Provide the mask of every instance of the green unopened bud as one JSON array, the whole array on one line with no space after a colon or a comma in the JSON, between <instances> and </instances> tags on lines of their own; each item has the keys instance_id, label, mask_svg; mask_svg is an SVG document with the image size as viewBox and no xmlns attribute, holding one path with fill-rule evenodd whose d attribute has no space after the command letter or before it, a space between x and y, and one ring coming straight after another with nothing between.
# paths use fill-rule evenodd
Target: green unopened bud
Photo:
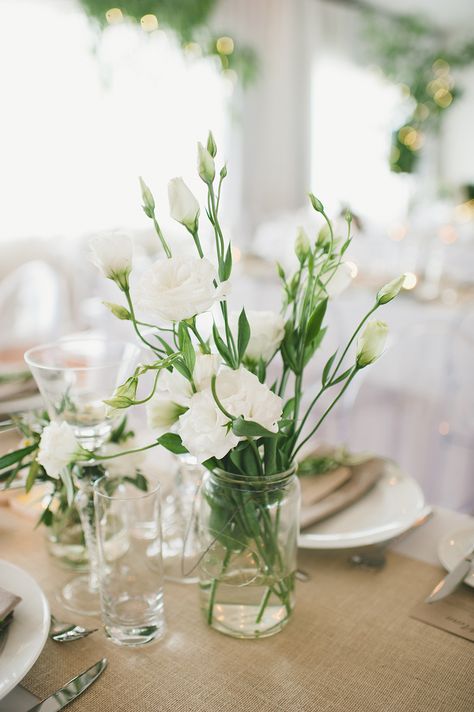
<instances>
[{"instance_id":1,"label":"green unopened bud","mask_svg":"<svg viewBox=\"0 0 474 712\"><path fill-rule=\"evenodd\" d=\"M313 208L318 212L323 213L324 209L323 205L319 199L311 193L309 193L309 197Z\"/></svg>"},{"instance_id":2,"label":"green unopened bud","mask_svg":"<svg viewBox=\"0 0 474 712\"><path fill-rule=\"evenodd\" d=\"M320 230L317 237L316 242L317 247L321 248L325 248L329 247L331 235L330 230L327 224L324 224Z\"/></svg>"},{"instance_id":3,"label":"green unopened bud","mask_svg":"<svg viewBox=\"0 0 474 712\"><path fill-rule=\"evenodd\" d=\"M387 303L394 299L399 293L403 285L405 278L405 274L402 275L392 280L388 283L383 286L378 292L376 296L376 300L379 305L382 305Z\"/></svg>"},{"instance_id":4,"label":"green unopened bud","mask_svg":"<svg viewBox=\"0 0 474 712\"><path fill-rule=\"evenodd\" d=\"M367 324L357 343L357 349L356 364L359 369L366 367L377 360L383 352L388 333L388 327L386 323L382 321L374 320Z\"/></svg>"},{"instance_id":5,"label":"green unopened bud","mask_svg":"<svg viewBox=\"0 0 474 712\"><path fill-rule=\"evenodd\" d=\"M207 150L213 159L216 156L217 152L217 148L213 135L211 131L209 131L207 142Z\"/></svg>"},{"instance_id":6,"label":"green unopened bud","mask_svg":"<svg viewBox=\"0 0 474 712\"><path fill-rule=\"evenodd\" d=\"M221 170L220 173L220 178L223 179L227 176L227 167L228 166L224 165Z\"/></svg>"},{"instance_id":7,"label":"green unopened bud","mask_svg":"<svg viewBox=\"0 0 474 712\"><path fill-rule=\"evenodd\" d=\"M109 309L114 316L121 320L131 320L131 314L128 309L120 305L112 303L105 301L101 302Z\"/></svg>"},{"instance_id":8,"label":"green unopened bud","mask_svg":"<svg viewBox=\"0 0 474 712\"><path fill-rule=\"evenodd\" d=\"M155 209L155 202L152 194L150 190L141 177L139 177L143 203L143 209L145 213L148 217L152 217Z\"/></svg>"},{"instance_id":9,"label":"green unopened bud","mask_svg":"<svg viewBox=\"0 0 474 712\"><path fill-rule=\"evenodd\" d=\"M311 247L309 238L305 231L303 227L299 226L298 229L294 247L296 255L301 265L304 263L311 251Z\"/></svg>"},{"instance_id":10,"label":"green unopened bud","mask_svg":"<svg viewBox=\"0 0 474 712\"><path fill-rule=\"evenodd\" d=\"M215 175L215 167L214 160L212 156L206 148L200 143L198 143L198 171L199 175L204 182L208 184L212 183L214 179Z\"/></svg>"},{"instance_id":11,"label":"green unopened bud","mask_svg":"<svg viewBox=\"0 0 474 712\"><path fill-rule=\"evenodd\" d=\"M285 281L285 272L282 266L278 261L276 264L278 275L282 281Z\"/></svg>"}]
</instances>

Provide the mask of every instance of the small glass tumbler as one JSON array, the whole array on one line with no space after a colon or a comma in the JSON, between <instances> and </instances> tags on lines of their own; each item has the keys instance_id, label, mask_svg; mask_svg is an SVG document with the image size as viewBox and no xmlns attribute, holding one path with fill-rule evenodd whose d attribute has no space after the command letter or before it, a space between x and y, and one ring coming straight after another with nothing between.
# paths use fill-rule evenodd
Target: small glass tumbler
<instances>
[{"instance_id":1,"label":"small glass tumbler","mask_svg":"<svg viewBox=\"0 0 474 712\"><path fill-rule=\"evenodd\" d=\"M99 561L99 586L102 618L107 636L116 644L126 646L139 646L161 639L165 632L163 592L162 529L159 484L149 483L147 491L141 490L121 477L103 477L94 484L94 493Z\"/></svg>"}]
</instances>

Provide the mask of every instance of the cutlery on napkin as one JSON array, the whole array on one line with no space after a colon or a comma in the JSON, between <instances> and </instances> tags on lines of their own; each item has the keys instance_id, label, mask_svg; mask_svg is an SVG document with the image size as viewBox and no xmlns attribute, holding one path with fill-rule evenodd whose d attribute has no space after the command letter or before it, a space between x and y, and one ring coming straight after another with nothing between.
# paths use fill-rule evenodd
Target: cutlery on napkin
<instances>
[{"instance_id":1,"label":"cutlery on napkin","mask_svg":"<svg viewBox=\"0 0 474 712\"><path fill-rule=\"evenodd\" d=\"M384 472L385 466L385 459L373 457L349 468L342 467L332 472L343 470L349 470L350 477L343 479L342 473L337 474L341 483L328 494L322 498L314 500L312 504L305 505L305 495L303 495L303 504L300 515L300 525L303 529L318 522L347 507L359 499L373 487ZM311 485L305 485L307 489L306 503L310 497L308 492ZM313 478L307 478L317 480L324 475L318 475ZM323 474L330 475L331 472Z\"/></svg>"}]
</instances>

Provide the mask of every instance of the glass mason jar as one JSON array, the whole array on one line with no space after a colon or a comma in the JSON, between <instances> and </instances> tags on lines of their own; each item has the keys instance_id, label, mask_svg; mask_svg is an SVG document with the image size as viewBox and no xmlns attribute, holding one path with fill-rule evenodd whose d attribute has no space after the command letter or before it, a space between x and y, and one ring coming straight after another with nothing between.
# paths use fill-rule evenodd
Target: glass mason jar
<instances>
[{"instance_id":1,"label":"glass mason jar","mask_svg":"<svg viewBox=\"0 0 474 712\"><path fill-rule=\"evenodd\" d=\"M294 609L294 579L296 568L300 499L299 482L293 467L285 472L263 477L245 476L218 470L206 473L203 480L200 502L199 523L199 535L201 550L199 569L201 609L208 624L222 633L239 638L257 638L270 636L280 631L287 623Z\"/></svg>"}]
</instances>

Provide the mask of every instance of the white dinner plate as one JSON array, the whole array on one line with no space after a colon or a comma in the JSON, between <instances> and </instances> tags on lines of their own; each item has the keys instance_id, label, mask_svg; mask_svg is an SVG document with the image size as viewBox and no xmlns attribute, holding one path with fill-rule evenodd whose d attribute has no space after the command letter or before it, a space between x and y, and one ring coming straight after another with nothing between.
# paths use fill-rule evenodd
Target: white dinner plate
<instances>
[{"instance_id":1,"label":"white dinner plate","mask_svg":"<svg viewBox=\"0 0 474 712\"><path fill-rule=\"evenodd\" d=\"M474 525L454 532L442 538L438 545L438 555L441 562L446 570L451 571L472 548L474 545ZM474 566L464 580L465 583L474 588Z\"/></svg>"},{"instance_id":2,"label":"white dinner plate","mask_svg":"<svg viewBox=\"0 0 474 712\"><path fill-rule=\"evenodd\" d=\"M23 601L15 608L14 617L7 630L6 642L0 654L0 700L20 682L36 661L44 646L48 636L50 624L50 612L47 600L41 589L34 579L24 570L4 560L0 560L0 586L21 597Z\"/></svg>"},{"instance_id":3,"label":"white dinner plate","mask_svg":"<svg viewBox=\"0 0 474 712\"><path fill-rule=\"evenodd\" d=\"M309 549L344 549L365 546L386 541L403 533L425 512L426 508L422 490L414 479L406 475L391 461L387 461L385 471L373 488L359 500L342 511L311 527L306 528L299 536L299 547Z\"/></svg>"}]
</instances>

